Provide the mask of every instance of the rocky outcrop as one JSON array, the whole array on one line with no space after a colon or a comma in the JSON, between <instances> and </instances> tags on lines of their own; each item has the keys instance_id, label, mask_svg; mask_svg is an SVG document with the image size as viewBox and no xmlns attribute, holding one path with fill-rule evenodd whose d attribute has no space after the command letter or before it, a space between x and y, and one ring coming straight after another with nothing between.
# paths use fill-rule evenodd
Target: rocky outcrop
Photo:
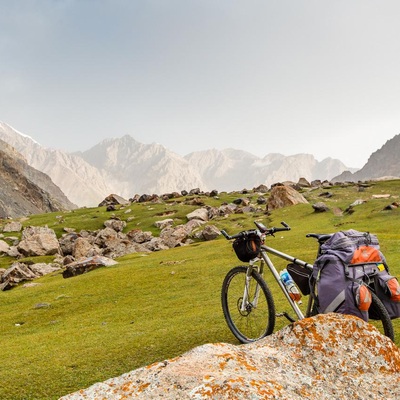
<instances>
[{"instance_id":1,"label":"rocky outcrop","mask_svg":"<svg viewBox=\"0 0 400 400\"><path fill-rule=\"evenodd\" d=\"M318 399L322 400L341 399L400 399L400 350L391 340L381 334L371 325L355 317L336 314L327 314L301 320L264 339L250 344L237 346L224 343L208 344L195 348L179 357L155 363L62 397L60 400L153 399L261 399Z\"/></svg>"}]
</instances>

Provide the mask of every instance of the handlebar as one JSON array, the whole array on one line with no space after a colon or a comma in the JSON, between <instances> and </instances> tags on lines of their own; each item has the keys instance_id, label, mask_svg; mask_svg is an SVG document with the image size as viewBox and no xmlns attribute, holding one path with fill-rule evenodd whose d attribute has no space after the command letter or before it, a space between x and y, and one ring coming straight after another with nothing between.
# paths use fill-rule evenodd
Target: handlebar
<instances>
[{"instance_id":1,"label":"handlebar","mask_svg":"<svg viewBox=\"0 0 400 400\"><path fill-rule=\"evenodd\" d=\"M268 236L272 236L277 232L283 231L287 231L291 229L289 225L286 223L282 221L281 224L284 227L274 227L268 228L264 225L262 223L258 222L254 222L258 229L254 229L250 230L242 231L238 233L233 235L229 235L225 230L221 230L221 234L228 240L237 239L235 238L245 237L251 234L263 235Z\"/></svg>"}]
</instances>

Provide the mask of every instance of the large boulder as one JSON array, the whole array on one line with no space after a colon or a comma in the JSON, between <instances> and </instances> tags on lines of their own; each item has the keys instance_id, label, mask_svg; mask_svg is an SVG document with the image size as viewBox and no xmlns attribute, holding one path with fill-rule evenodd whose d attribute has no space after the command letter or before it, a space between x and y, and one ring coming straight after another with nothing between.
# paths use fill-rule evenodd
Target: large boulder
<instances>
[{"instance_id":1,"label":"large boulder","mask_svg":"<svg viewBox=\"0 0 400 400\"><path fill-rule=\"evenodd\" d=\"M293 188L289 186L283 185L277 185L272 188L270 195L267 202L266 209L268 211L302 203L308 203L308 202L303 195Z\"/></svg>"},{"instance_id":2,"label":"large boulder","mask_svg":"<svg viewBox=\"0 0 400 400\"><path fill-rule=\"evenodd\" d=\"M318 399L322 400L341 399L400 399L400 349L389 339L381 334L371 325L356 317L337 314L325 314L299 321L266 338L250 344L237 346L224 343L208 344L195 348L179 357L152 364L71 394L64 396L59 400L108 399L186 399Z\"/></svg>"},{"instance_id":3,"label":"large boulder","mask_svg":"<svg viewBox=\"0 0 400 400\"><path fill-rule=\"evenodd\" d=\"M61 254L61 249L55 233L51 228L45 227L30 226L23 229L22 234L21 241L18 243L17 248L20 253L25 256L33 256L52 255Z\"/></svg>"}]
</instances>

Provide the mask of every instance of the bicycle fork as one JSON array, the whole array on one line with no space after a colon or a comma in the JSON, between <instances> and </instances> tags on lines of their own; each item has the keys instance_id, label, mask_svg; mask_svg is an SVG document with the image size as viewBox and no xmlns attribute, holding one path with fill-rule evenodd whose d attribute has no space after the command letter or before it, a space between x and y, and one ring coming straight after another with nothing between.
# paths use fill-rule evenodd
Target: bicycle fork
<instances>
[{"instance_id":1,"label":"bicycle fork","mask_svg":"<svg viewBox=\"0 0 400 400\"><path fill-rule=\"evenodd\" d=\"M251 264L247 270L246 274L244 290L242 301L242 303L240 307L240 312L242 313L249 312L249 306L252 308L257 308L258 300L259 299L260 287L257 282L253 299L249 299L250 291L250 283L252 279L252 277L253 265Z\"/></svg>"}]
</instances>

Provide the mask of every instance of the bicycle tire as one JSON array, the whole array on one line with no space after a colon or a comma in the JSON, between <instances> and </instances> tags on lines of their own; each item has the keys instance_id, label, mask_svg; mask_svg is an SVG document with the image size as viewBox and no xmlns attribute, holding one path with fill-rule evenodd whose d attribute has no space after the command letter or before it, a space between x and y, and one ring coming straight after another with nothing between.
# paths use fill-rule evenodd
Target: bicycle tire
<instances>
[{"instance_id":1,"label":"bicycle tire","mask_svg":"<svg viewBox=\"0 0 400 400\"><path fill-rule=\"evenodd\" d=\"M371 291L372 298L372 302L369 311L370 319L369 317L369 322L373 325L383 334L388 337L394 342L394 331L392 322L387 310L382 302L375 293Z\"/></svg>"},{"instance_id":2,"label":"bicycle tire","mask_svg":"<svg viewBox=\"0 0 400 400\"><path fill-rule=\"evenodd\" d=\"M271 334L274 330L276 317L274 301L271 292L266 283L259 273L253 269L249 285L250 299L254 299L253 298L257 284L260 289L258 301L256 308L250 302L244 312L240 310L243 298L247 268L246 266L237 266L230 270L227 274L223 282L221 294L222 307L224 316L228 326L235 337L242 343L248 343L253 342Z\"/></svg>"}]
</instances>

